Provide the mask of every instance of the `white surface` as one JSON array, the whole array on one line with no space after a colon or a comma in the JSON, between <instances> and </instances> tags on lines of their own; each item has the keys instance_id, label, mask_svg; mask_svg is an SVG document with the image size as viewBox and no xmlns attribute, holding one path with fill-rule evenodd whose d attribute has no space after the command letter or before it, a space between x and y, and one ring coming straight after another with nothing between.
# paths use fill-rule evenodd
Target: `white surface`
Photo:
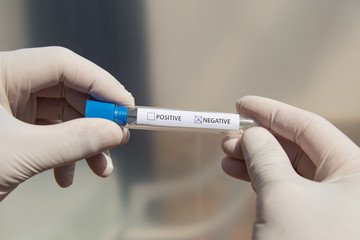
<instances>
[{"instance_id":1,"label":"white surface","mask_svg":"<svg viewBox=\"0 0 360 240\"><path fill-rule=\"evenodd\" d=\"M179 127L190 128L205 128L210 129L233 130L239 130L240 123L240 119L238 114L217 113L209 112L203 112L185 111L164 109L148 108L138 108L137 117L137 124L141 124L157 126Z\"/></svg>"}]
</instances>

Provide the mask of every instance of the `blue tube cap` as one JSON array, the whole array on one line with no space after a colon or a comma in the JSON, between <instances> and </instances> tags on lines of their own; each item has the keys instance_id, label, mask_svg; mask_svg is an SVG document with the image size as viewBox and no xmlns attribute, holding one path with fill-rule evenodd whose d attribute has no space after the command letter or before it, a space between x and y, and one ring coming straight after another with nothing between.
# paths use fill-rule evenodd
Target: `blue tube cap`
<instances>
[{"instance_id":1,"label":"blue tube cap","mask_svg":"<svg viewBox=\"0 0 360 240\"><path fill-rule=\"evenodd\" d=\"M103 102L90 100L87 100L85 111L85 117L88 118L101 118L110 120L115 122L121 126L125 126L127 123L127 108L122 106L118 106L114 103Z\"/></svg>"}]
</instances>

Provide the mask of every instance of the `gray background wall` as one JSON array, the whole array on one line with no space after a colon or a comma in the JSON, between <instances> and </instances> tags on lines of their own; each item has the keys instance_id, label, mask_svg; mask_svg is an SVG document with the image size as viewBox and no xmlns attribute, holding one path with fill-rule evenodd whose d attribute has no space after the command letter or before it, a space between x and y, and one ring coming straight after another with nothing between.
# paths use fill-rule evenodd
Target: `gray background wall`
<instances>
[{"instance_id":1,"label":"gray background wall","mask_svg":"<svg viewBox=\"0 0 360 240\"><path fill-rule=\"evenodd\" d=\"M234 112L235 101L243 95L254 94L273 98L317 113L327 118L352 138L356 143L360 144L360 96L357 92L360 88L360 3L356 1L258 1L224 0L78 1L48 1L0 0L0 50L51 45L65 46L96 63L111 73L133 93L137 104L186 109ZM23 184L0 204L0 239L250 239L254 211L255 197L249 184L232 179L221 172L220 163L223 156L220 145L221 136L204 134L153 132L133 130L130 143L112 150L116 170L108 179L101 179L93 175L84 162L78 162L74 185L67 189L58 189L50 171L33 178Z\"/></svg>"}]
</instances>

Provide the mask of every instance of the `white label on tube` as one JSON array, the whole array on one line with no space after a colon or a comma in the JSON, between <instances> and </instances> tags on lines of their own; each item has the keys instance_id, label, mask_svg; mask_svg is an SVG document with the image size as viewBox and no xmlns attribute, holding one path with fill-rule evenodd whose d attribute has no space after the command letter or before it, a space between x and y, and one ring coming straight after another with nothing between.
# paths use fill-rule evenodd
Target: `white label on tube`
<instances>
[{"instance_id":1,"label":"white label on tube","mask_svg":"<svg viewBox=\"0 0 360 240\"><path fill-rule=\"evenodd\" d=\"M148 108L138 108L137 115L137 124L141 124L157 126L173 127L196 128L212 129L231 130L239 130L240 118L238 114L203 112L185 111L164 109Z\"/></svg>"}]
</instances>

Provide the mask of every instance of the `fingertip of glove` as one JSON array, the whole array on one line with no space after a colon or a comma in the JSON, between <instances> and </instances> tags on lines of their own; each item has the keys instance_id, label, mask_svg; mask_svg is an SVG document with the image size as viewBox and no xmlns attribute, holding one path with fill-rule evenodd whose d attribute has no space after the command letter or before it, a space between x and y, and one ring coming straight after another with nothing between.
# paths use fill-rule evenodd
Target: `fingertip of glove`
<instances>
[{"instance_id":1,"label":"fingertip of glove","mask_svg":"<svg viewBox=\"0 0 360 240\"><path fill-rule=\"evenodd\" d=\"M107 143L112 146L110 147L115 146L121 144L123 140L124 136L123 132L120 126L113 122L105 119L87 119L92 121L91 125L88 126L90 127L92 132L98 134L99 141L100 140L105 142L103 143Z\"/></svg>"},{"instance_id":2,"label":"fingertip of glove","mask_svg":"<svg viewBox=\"0 0 360 240\"><path fill-rule=\"evenodd\" d=\"M71 181L60 181L56 180L57 184L62 188L66 188L70 187L73 183L72 179Z\"/></svg>"},{"instance_id":3,"label":"fingertip of glove","mask_svg":"<svg viewBox=\"0 0 360 240\"><path fill-rule=\"evenodd\" d=\"M224 157L221 161L221 167L223 171L227 174L229 173L227 173L228 165L228 161L229 157Z\"/></svg>"},{"instance_id":4,"label":"fingertip of glove","mask_svg":"<svg viewBox=\"0 0 360 240\"><path fill-rule=\"evenodd\" d=\"M102 168L102 171L95 172L94 170L94 172L96 175L102 178L105 178L111 175L113 171L114 167L113 169L113 166L111 166L107 165L103 170Z\"/></svg>"},{"instance_id":5,"label":"fingertip of glove","mask_svg":"<svg viewBox=\"0 0 360 240\"><path fill-rule=\"evenodd\" d=\"M258 100L260 97L252 95L248 95L241 98L236 101L236 108L239 113L244 113L244 112L247 108L247 106L253 102Z\"/></svg>"},{"instance_id":6,"label":"fingertip of glove","mask_svg":"<svg viewBox=\"0 0 360 240\"><path fill-rule=\"evenodd\" d=\"M227 136L222 139L221 146L224 153L227 154L233 153L239 141L239 137L233 137Z\"/></svg>"},{"instance_id":7,"label":"fingertip of glove","mask_svg":"<svg viewBox=\"0 0 360 240\"><path fill-rule=\"evenodd\" d=\"M223 170L226 174L230 176L241 180L250 181L250 178L248 174L246 165L244 161L239 160L228 157L225 157L221 162L221 166Z\"/></svg>"},{"instance_id":8,"label":"fingertip of glove","mask_svg":"<svg viewBox=\"0 0 360 240\"><path fill-rule=\"evenodd\" d=\"M120 144L125 144L129 141L130 137L130 132L128 128L123 127L122 129L123 131L123 136L122 140Z\"/></svg>"},{"instance_id":9,"label":"fingertip of glove","mask_svg":"<svg viewBox=\"0 0 360 240\"><path fill-rule=\"evenodd\" d=\"M73 183L73 176L69 177L67 177L55 175L55 179L58 185L62 188L66 188L70 187Z\"/></svg>"},{"instance_id":10,"label":"fingertip of glove","mask_svg":"<svg viewBox=\"0 0 360 240\"><path fill-rule=\"evenodd\" d=\"M110 167L109 165L104 171L104 172L97 176L103 177L101 178L105 178L111 175L112 173L114 168L113 167L113 166Z\"/></svg>"},{"instance_id":11,"label":"fingertip of glove","mask_svg":"<svg viewBox=\"0 0 360 240\"><path fill-rule=\"evenodd\" d=\"M112 162L111 158L109 154L109 153L100 153L86 159L87 162L89 166L96 175L100 177L105 178L109 176L112 172L114 168Z\"/></svg>"},{"instance_id":12,"label":"fingertip of glove","mask_svg":"<svg viewBox=\"0 0 360 240\"><path fill-rule=\"evenodd\" d=\"M130 96L130 97L129 101L127 105L130 107L136 106L135 105L135 99L132 94L132 93L128 91L128 93Z\"/></svg>"},{"instance_id":13,"label":"fingertip of glove","mask_svg":"<svg viewBox=\"0 0 360 240\"><path fill-rule=\"evenodd\" d=\"M56 181L60 187L65 188L66 188L72 185L74 177L75 163L71 163L69 164L55 168L54 169L54 176Z\"/></svg>"},{"instance_id":14,"label":"fingertip of glove","mask_svg":"<svg viewBox=\"0 0 360 240\"><path fill-rule=\"evenodd\" d=\"M120 105L123 106L130 108L133 108L135 105L135 99L132 94L132 93L128 91L122 86L123 92L120 96L118 96L115 102ZM115 100L111 100L109 101L113 101Z\"/></svg>"}]
</instances>

